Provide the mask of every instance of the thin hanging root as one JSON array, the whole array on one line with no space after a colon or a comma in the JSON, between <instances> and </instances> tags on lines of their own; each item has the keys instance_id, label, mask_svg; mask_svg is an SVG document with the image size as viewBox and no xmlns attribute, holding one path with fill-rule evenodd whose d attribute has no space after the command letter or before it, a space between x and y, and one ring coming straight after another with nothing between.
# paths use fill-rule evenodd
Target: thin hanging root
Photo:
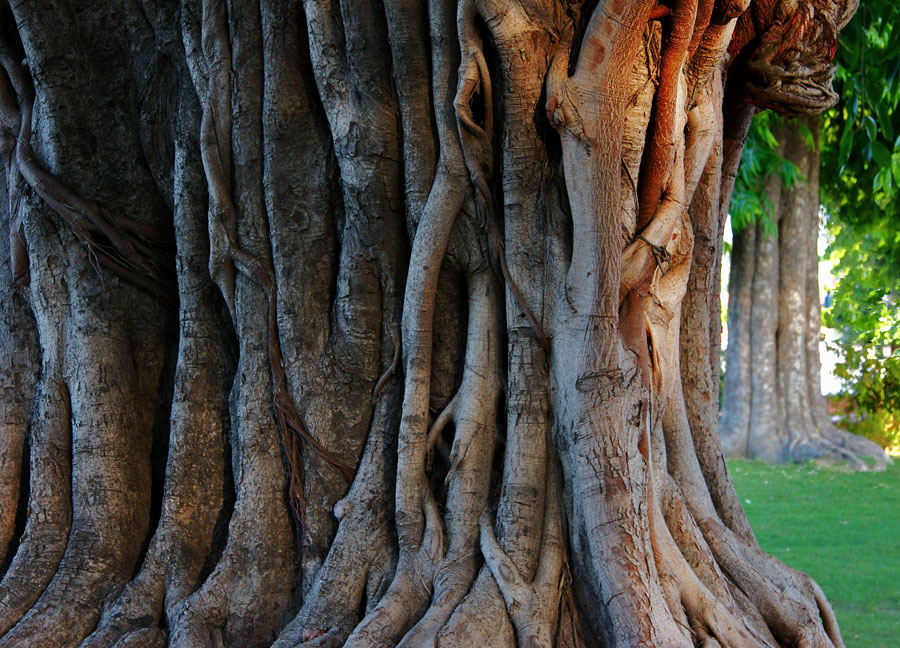
<instances>
[{"instance_id":1,"label":"thin hanging root","mask_svg":"<svg viewBox=\"0 0 900 648\"><path fill-rule=\"evenodd\" d=\"M550 340L524 300L508 269L501 233L494 210L494 199L488 182L493 170L493 110L492 87L489 69L484 56L482 41L475 26L477 11L471 0L465 0L459 6L458 21L462 59L458 92L454 101L463 153L471 181L475 188L476 208L479 216L487 227L490 258L498 275L502 277L546 353L550 353ZM475 94L481 92L484 109L483 127L476 123L472 107Z\"/></svg>"},{"instance_id":2,"label":"thin hanging root","mask_svg":"<svg viewBox=\"0 0 900 648\"><path fill-rule=\"evenodd\" d=\"M198 94L205 97L200 136L202 162L207 181L210 205L210 271L235 318L233 269L237 267L262 287L265 293L268 307L267 336L268 358L272 384L272 400L280 443L287 462L288 495L292 514L299 531L305 528L305 501L303 493L302 442L307 444L351 482L355 471L325 447L308 431L288 390L278 333L277 302L277 288L270 264L242 249L237 242L237 213L230 190L231 159L230 154L230 110L225 109L229 101L228 66L231 57L224 4L207 1L203 2L202 39L203 58L192 73Z\"/></svg>"},{"instance_id":3,"label":"thin hanging root","mask_svg":"<svg viewBox=\"0 0 900 648\"><path fill-rule=\"evenodd\" d=\"M283 364L277 325L277 294L273 272L256 257L246 252L232 242L229 242L229 255L246 274L258 282L265 292L268 303L268 357L273 385L273 403L277 414L284 426L279 428L281 432L291 431L305 442L349 479L353 477L355 471L340 460L308 432L302 422L297 408L287 390L287 380Z\"/></svg>"},{"instance_id":4,"label":"thin hanging root","mask_svg":"<svg viewBox=\"0 0 900 648\"><path fill-rule=\"evenodd\" d=\"M208 185L210 205L210 271L229 306L231 314L235 318L233 264L239 264L247 275L259 283L265 292L268 304L267 342L272 385L272 396L280 444L287 460L289 504L299 531L305 528L305 501L303 495L302 450L295 437L303 439L345 475L353 473L308 433L286 388L286 378L282 362L277 326L277 302L273 272L257 258L239 247L236 242L237 214L230 191L229 180L231 170L230 147L230 111L222 109L222 103L228 104L230 95L225 63L230 61L231 54L226 31L226 19L224 5L207 1L203 3L202 34L203 69L195 72L194 84L201 95L205 95L200 137L202 162Z\"/></svg>"},{"instance_id":5,"label":"thin hanging root","mask_svg":"<svg viewBox=\"0 0 900 648\"><path fill-rule=\"evenodd\" d=\"M441 443L443 430L449 422L455 418L459 402L459 392L457 392L437 417L428 433L427 440L426 469L431 468L434 453Z\"/></svg>"},{"instance_id":6,"label":"thin hanging root","mask_svg":"<svg viewBox=\"0 0 900 648\"><path fill-rule=\"evenodd\" d=\"M359 622L361 602L365 596L370 609L383 598L384 592L368 586L376 574L382 574L385 581L394 571L393 536L386 509L388 494L385 449L390 432L386 430L393 418L393 407L386 398L376 404L369 433L357 473L347 495L334 505L334 514L339 523L336 536L310 590L304 598L303 606L293 619L281 630L272 648L291 648L327 635L341 645Z\"/></svg>"},{"instance_id":7,"label":"thin hanging root","mask_svg":"<svg viewBox=\"0 0 900 648\"><path fill-rule=\"evenodd\" d=\"M40 166L31 145L34 92L28 72L22 64L14 59L6 42L0 45L0 61L5 72L0 80L8 100L13 89L18 102L18 115L19 125L15 148L15 165L26 182L71 228L73 232L91 256L118 276L152 294L165 304L171 304L174 281L174 238L171 232L138 223L126 217L111 214L98 205L81 197ZM18 269L22 274L22 261L18 260ZM14 244L13 251L19 254L20 250Z\"/></svg>"},{"instance_id":8,"label":"thin hanging root","mask_svg":"<svg viewBox=\"0 0 900 648\"><path fill-rule=\"evenodd\" d=\"M379 379L374 387L372 395L372 400L377 401L380 397L398 368L400 363L402 344L401 346L400 331L395 327L391 332L392 343L394 346L394 351L391 364Z\"/></svg>"}]
</instances>

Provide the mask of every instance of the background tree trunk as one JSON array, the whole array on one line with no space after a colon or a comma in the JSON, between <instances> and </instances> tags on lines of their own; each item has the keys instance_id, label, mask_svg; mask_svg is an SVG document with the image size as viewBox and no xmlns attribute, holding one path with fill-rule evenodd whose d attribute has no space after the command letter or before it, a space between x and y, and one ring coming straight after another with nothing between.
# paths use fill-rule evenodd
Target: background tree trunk
<instances>
[{"instance_id":1,"label":"background tree trunk","mask_svg":"<svg viewBox=\"0 0 900 648\"><path fill-rule=\"evenodd\" d=\"M843 646L829 603L815 583L760 551L728 479L716 431L718 292L722 226L754 100L785 112L820 110L833 100L818 38L834 39L855 9L853 1L792 5L790 49L766 49L785 38L783 16L768 3L564 1L417 0L108 0L59 4L40 0L0 4L0 113L7 179L2 221L11 231L0 276L23 294L0 301L4 437L0 462L0 538L8 566L0 582L0 648L344 646L460 647Z\"/></svg>"},{"instance_id":2,"label":"background tree trunk","mask_svg":"<svg viewBox=\"0 0 900 648\"><path fill-rule=\"evenodd\" d=\"M836 428L830 421L820 386L821 363L819 353L821 311L818 283L818 259L817 244L819 223L818 196L819 158L817 136L819 131L818 118L812 117L800 122L785 122L772 130L780 142L779 154L795 165L802 177L792 188L784 186L776 173L767 180L766 192L774 207L773 219L778 225L777 236L767 233L763 224L751 225L735 233L729 284L728 343L720 428L723 449L727 455L752 457L774 462L802 461L813 458L843 459L858 469L868 469L861 457L874 458L876 469L883 469L890 458L874 443ZM805 140L801 125L814 135L815 144L812 148Z\"/></svg>"}]
</instances>

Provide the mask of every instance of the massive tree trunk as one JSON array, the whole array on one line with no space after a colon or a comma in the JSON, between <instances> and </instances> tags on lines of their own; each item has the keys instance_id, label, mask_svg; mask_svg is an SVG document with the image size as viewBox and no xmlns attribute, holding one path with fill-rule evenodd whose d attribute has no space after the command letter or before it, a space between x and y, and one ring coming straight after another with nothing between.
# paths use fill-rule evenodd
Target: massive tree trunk
<instances>
[{"instance_id":1,"label":"massive tree trunk","mask_svg":"<svg viewBox=\"0 0 900 648\"><path fill-rule=\"evenodd\" d=\"M785 122L772 130L780 142L780 154L796 166L803 178L792 187L786 187L775 173L767 179L766 192L774 208L773 217L778 227L777 235L767 233L762 224L748 226L735 234L729 283L728 342L720 429L725 455L756 457L771 462L803 461L814 457L844 460L862 471L868 468L862 457L874 459L877 470L892 460L875 443L837 428L830 422L821 390L819 343L821 323L817 244L819 224L818 180L819 170L818 119L812 116L802 123L816 136L812 148L805 141L798 123Z\"/></svg>"},{"instance_id":2,"label":"massive tree trunk","mask_svg":"<svg viewBox=\"0 0 900 648\"><path fill-rule=\"evenodd\" d=\"M785 112L817 111L833 102L827 57L856 3L585 1L142 0L59 3L21 0L2 4L0 98L6 183L2 216L10 234L0 278L19 290L2 295L2 440L0 648L24 647L489 646L809 646L842 647L835 617L817 584L760 551L726 474L716 428L719 257L723 222L753 102Z\"/></svg>"}]
</instances>

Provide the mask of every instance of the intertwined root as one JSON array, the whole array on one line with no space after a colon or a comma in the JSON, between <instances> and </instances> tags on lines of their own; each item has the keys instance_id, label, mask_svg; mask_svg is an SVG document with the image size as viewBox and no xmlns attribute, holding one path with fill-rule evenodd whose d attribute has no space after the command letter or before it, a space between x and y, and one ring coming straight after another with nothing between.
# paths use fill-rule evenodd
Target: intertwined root
<instances>
[{"instance_id":1,"label":"intertwined root","mask_svg":"<svg viewBox=\"0 0 900 648\"><path fill-rule=\"evenodd\" d=\"M697 240L710 239L722 202L695 208L698 187L711 196L724 185L720 66L734 23L708 0L657 6L652 2L585 3L576 17L560 3L435 0L427 4L403 1L306 2L184 2L181 30L187 57L182 65L174 196L182 323L163 514L138 574L127 586L146 534L152 407L140 396L158 391L162 319L153 308L98 333L104 315L82 287L89 265L77 240L24 223L29 246L62 239L58 256L81 259L77 268L30 268L44 362L32 448L31 513L19 551L0 587L0 646L75 645L100 621L84 648L274 646L565 648L589 645L838 648L842 641L819 586L760 551L730 494L700 469L721 460L690 416L682 378L682 308ZM16 169L92 249L109 238L97 261L156 295L167 268L166 240L70 192L35 164L24 66L2 53L1 90L18 98L2 117L15 125ZM440 298L466 322L457 340L440 338ZM333 507L338 529L328 515L367 437L350 491ZM851 440L830 432L823 437L838 451L858 452ZM224 504L230 458L236 495L233 512ZM460 290L459 304L441 294L441 276ZM13 275L24 276L14 227ZM493 458L500 436L505 440L502 474ZM233 377L224 356L234 341L237 358ZM101 477L112 482L89 493L84 484ZM233 390L227 407L221 389L231 376ZM413 242L406 264L404 217ZM708 224L688 209L714 210ZM688 348L706 363L709 349ZM415 102L431 91L421 115ZM409 59L429 50L432 62Z\"/></svg>"}]
</instances>

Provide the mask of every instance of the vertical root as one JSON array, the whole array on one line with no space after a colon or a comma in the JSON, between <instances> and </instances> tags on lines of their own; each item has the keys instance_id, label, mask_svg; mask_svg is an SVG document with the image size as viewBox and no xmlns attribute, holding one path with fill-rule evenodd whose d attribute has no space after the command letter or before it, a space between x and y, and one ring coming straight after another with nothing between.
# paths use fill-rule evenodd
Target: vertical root
<instances>
[{"instance_id":1,"label":"vertical root","mask_svg":"<svg viewBox=\"0 0 900 648\"><path fill-rule=\"evenodd\" d=\"M439 632L471 586L476 572L475 555L478 532L478 515L487 505L493 449L496 435L496 419L500 388L499 368L501 351L499 290L491 273L484 270L469 277L469 320L464 373L454 408L455 434L446 481L448 488L445 518L449 543L446 554L435 564L431 605L423 617L407 634L399 645L404 648L433 645Z\"/></svg>"},{"instance_id":2,"label":"vertical root","mask_svg":"<svg viewBox=\"0 0 900 648\"><path fill-rule=\"evenodd\" d=\"M129 342L125 326L113 324L97 329L98 314L90 308L71 316L67 347L67 360L78 364L68 369L77 377L70 385L72 409L72 524L66 549L53 579L33 607L0 641L0 646L23 646L37 641L62 647L77 645L96 624L101 602L132 574L148 525L150 466L150 441L155 399L146 397L148 386L158 384L161 363L161 345L155 325L133 327L155 347L151 353L142 354L138 346ZM116 484L116 488L102 487L98 475L107 483ZM72 299L84 299L76 292Z\"/></svg>"},{"instance_id":3,"label":"vertical root","mask_svg":"<svg viewBox=\"0 0 900 648\"><path fill-rule=\"evenodd\" d=\"M45 373L37 387L35 419L31 431L31 480L26 528L16 553L0 584L0 634L5 633L31 608L51 579L63 555L71 523L71 508L70 409L68 388L59 376L54 376L52 366L45 365Z\"/></svg>"},{"instance_id":4,"label":"vertical root","mask_svg":"<svg viewBox=\"0 0 900 648\"><path fill-rule=\"evenodd\" d=\"M222 413L226 408L224 341L219 326L215 289L206 270L206 209L199 156L191 147L180 145L176 147L176 166L183 170L175 185L175 223L178 242L180 323L178 356L174 379L175 386L169 422L170 435L161 518L139 572L105 610L98 627L80 648L111 648L115 645L142 646L165 640L166 632L152 626L158 626L164 615L193 591L212 546L214 529L223 504L225 464ZM182 106L182 135L187 142L196 144L196 133L191 130L199 118L194 101Z\"/></svg>"},{"instance_id":5,"label":"vertical root","mask_svg":"<svg viewBox=\"0 0 900 648\"><path fill-rule=\"evenodd\" d=\"M233 444L233 459L237 497L225 550L215 568L199 590L177 605L173 613L170 645L179 648L210 646L211 636L221 633L227 646L266 646L286 611L294 577L290 524L283 500L282 460L268 408L267 364L264 355L251 347L247 329L257 330L264 313L256 312L253 321L244 321L239 331L242 344L233 397L239 417L234 421L236 440ZM237 296L238 304L249 297L243 293L254 288L239 280Z\"/></svg>"},{"instance_id":6,"label":"vertical root","mask_svg":"<svg viewBox=\"0 0 900 648\"><path fill-rule=\"evenodd\" d=\"M494 534L489 514L483 514L480 521L481 537L481 547L486 563L499 587L516 630L519 645L537 648L552 648L558 621L565 549L562 536L561 513L558 503L560 492L558 470L548 470L547 502L544 508L543 530L540 557L534 580L528 582L500 546Z\"/></svg>"},{"instance_id":7,"label":"vertical root","mask_svg":"<svg viewBox=\"0 0 900 648\"><path fill-rule=\"evenodd\" d=\"M360 464L349 493L334 506L334 513L339 522L337 534L300 611L281 631L272 648L290 648L318 637L326 637L339 645L345 641L359 621L361 615L372 610L360 610L363 597L368 596L369 607L373 609L385 593L367 591L367 581L377 574L386 580L393 575L393 540L386 508L388 499L387 483L389 478L385 475L385 449L391 421L386 402L380 401ZM324 638L319 643L327 645Z\"/></svg>"}]
</instances>

